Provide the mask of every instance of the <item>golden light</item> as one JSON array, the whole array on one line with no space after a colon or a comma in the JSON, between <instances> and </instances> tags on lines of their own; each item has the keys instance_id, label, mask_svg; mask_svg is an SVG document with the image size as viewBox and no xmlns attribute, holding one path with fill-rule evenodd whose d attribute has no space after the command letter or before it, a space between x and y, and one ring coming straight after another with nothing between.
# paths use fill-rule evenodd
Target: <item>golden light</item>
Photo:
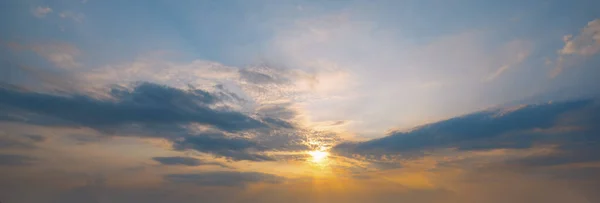
<instances>
[{"instance_id":1,"label":"golden light","mask_svg":"<svg viewBox=\"0 0 600 203\"><path fill-rule=\"evenodd\" d=\"M307 153L312 156L312 162L319 163L321 163L325 161L325 160L329 155L329 153L324 151L311 151Z\"/></svg>"}]
</instances>

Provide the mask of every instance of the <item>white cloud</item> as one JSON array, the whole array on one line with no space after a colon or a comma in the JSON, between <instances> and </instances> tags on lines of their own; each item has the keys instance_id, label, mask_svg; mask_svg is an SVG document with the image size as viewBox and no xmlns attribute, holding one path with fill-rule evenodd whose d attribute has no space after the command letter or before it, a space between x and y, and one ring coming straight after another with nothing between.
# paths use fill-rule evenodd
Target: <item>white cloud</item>
<instances>
[{"instance_id":1,"label":"white cloud","mask_svg":"<svg viewBox=\"0 0 600 203\"><path fill-rule=\"evenodd\" d=\"M596 19L588 23L586 27L584 27L579 35L574 37L570 35L564 37L565 45L562 49L558 52L563 55L569 55L576 54L586 56L590 56L595 54L600 51L600 19Z\"/></svg>"},{"instance_id":2,"label":"white cloud","mask_svg":"<svg viewBox=\"0 0 600 203\"><path fill-rule=\"evenodd\" d=\"M41 18L45 17L45 16L53 11L50 7L45 7L39 6L32 10L33 15L39 18Z\"/></svg>"},{"instance_id":3,"label":"white cloud","mask_svg":"<svg viewBox=\"0 0 600 203\"><path fill-rule=\"evenodd\" d=\"M581 31L578 36L568 35L564 36L563 40L565 43L564 47L558 51L558 58L556 61L556 66L551 73L551 77L554 77L561 73L565 67L573 64L577 58L583 57L583 58L592 56L600 52L600 19L596 19L589 22Z\"/></svg>"}]
</instances>

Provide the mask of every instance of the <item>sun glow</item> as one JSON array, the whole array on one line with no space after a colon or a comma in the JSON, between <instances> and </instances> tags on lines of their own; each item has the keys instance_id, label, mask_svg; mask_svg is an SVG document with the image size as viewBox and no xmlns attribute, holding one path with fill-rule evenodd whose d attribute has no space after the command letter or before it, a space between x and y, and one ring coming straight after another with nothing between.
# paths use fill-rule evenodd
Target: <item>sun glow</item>
<instances>
[{"instance_id":1,"label":"sun glow","mask_svg":"<svg viewBox=\"0 0 600 203\"><path fill-rule=\"evenodd\" d=\"M320 163L324 162L329 155L329 153L324 151L311 151L307 153L312 156L312 162L319 163Z\"/></svg>"}]
</instances>

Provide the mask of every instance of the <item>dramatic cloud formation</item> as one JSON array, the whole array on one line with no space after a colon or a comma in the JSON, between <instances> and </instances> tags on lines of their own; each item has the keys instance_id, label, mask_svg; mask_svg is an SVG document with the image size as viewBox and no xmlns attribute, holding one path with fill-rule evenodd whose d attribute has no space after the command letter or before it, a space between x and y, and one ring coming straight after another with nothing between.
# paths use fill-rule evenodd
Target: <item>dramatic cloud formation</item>
<instances>
[{"instance_id":1,"label":"dramatic cloud formation","mask_svg":"<svg viewBox=\"0 0 600 203\"><path fill-rule=\"evenodd\" d=\"M109 93L113 96L113 100L103 100L84 95L68 95L64 96L44 93L33 92L6 87L0 88L0 103L7 108L14 109L14 113L21 110L34 115L46 116L62 121L55 124L74 125L79 125L96 129L109 131L135 124L144 126L157 125L179 127L177 126L192 123L208 124L223 130L232 132L249 129L264 127L262 122L240 113L227 110L211 109L208 105L212 104L219 100L217 97L201 90L194 89L187 91L149 83L141 83L132 90L117 88L112 88ZM25 118L25 122L32 118ZM16 116L11 120L17 120Z\"/></svg>"},{"instance_id":2,"label":"dramatic cloud formation","mask_svg":"<svg viewBox=\"0 0 600 203\"><path fill-rule=\"evenodd\" d=\"M600 203L600 91L600 65L600 2L586 0L562 1L359 1L162 1L77 1L51 0L40 2L9 0L0 2L0 186L1 203L78 203L82 202L209 203L398 203L532 203Z\"/></svg>"},{"instance_id":3,"label":"dramatic cloud formation","mask_svg":"<svg viewBox=\"0 0 600 203\"><path fill-rule=\"evenodd\" d=\"M598 112L598 107L589 107L593 105L593 101L587 100L575 101L557 102L534 105L528 105L512 108L480 112L450 119L422 126L408 132L393 132L390 136L359 143L346 143L338 145L336 149L340 150L349 149L353 152L362 153L398 153L414 151L420 151L437 148L456 148L460 150L480 150L504 148L526 148L531 147L534 141L551 140L554 136L544 135L535 135L540 133L535 131L551 131L566 127L580 127L595 128L595 125L583 126L562 126L559 119L567 113L583 109L587 107L587 111ZM598 120L585 120L591 124ZM573 134L572 139L576 139Z\"/></svg>"},{"instance_id":4,"label":"dramatic cloud formation","mask_svg":"<svg viewBox=\"0 0 600 203\"><path fill-rule=\"evenodd\" d=\"M182 90L166 86L148 83L140 83L131 89L116 87L109 89L110 98L102 99L80 94L65 95L27 91L7 86L0 89L0 103L4 113L2 119L8 121L50 126L85 127L112 134L129 133L142 137L152 137L165 138L174 142L174 149L181 150L192 149L198 151L239 160L270 161L275 160L267 156L254 153L266 151L271 149L242 137L229 137L222 133L203 133L196 135L191 125L206 125L230 133L253 130L259 130L263 128L268 131L270 127L294 130L292 125L287 122L275 117L265 117L262 121L239 112L222 107L210 107L226 99L228 95L214 94L198 89ZM292 140L283 140L279 145L283 146ZM271 148L281 148L276 145Z\"/></svg>"}]
</instances>

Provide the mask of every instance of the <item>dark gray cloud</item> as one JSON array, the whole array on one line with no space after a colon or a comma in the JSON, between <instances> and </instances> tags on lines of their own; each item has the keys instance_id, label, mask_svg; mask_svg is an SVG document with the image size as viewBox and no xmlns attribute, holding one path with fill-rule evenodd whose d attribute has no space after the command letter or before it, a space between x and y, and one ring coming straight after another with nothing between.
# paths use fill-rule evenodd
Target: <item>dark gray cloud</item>
<instances>
[{"instance_id":1,"label":"dark gray cloud","mask_svg":"<svg viewBox=\"0 0 600 203\"><path fill-rule=\"evenodd\" d=\"M537 137L536 141L548 143L557 146L550 154L536 155L506 161L504 164L521 167L543 167L567 164L584 163L595 162L600 161L600 119L596 119L594 124L588 128L572 132L568 132L552 134L542 134ZM586 114L600 114L600 108L593 108L591 109L586 109Z\"/></svg>"},{"instance_id":2,"label":"dark gray cloud","mask_svg":"<svg viewBox=\"0 0 600 203\"><path fill-rule=\"evenodd\" d=\"M600 108L591 100L577 100L525 106L510 110L496 110L479 112L446 120L423 126L408 132L395 132L388 136L378 139L356 143L343 143L336 146L333 151L342 154L362 154L369 155L400 154L409 155L414 154L421 155L425 152L437 148L454 148L467 151L474 150L482 150L506 148L530 148L533 144L540 143L555 144L562 147L571 154L576 153L586 154L581 147L572 147L583 143L587 146L598 146L598 124L600 120L595 115L600 112ZM582 127L586 130L578 130L566 133L552 133L552 131L563 127L572 127L575 126ZM575 161L583 157L577 154L578 159L573 156L562 160L569 161Z\"/></svg>"},{"instance_id":3,"label":"dark gray cloud","mask_svg":"<svg viewBox=\"0 0 600 203\"><path fill-rule=\"evenodd\" d=\"M177 165L190 166L211 165L215 165L220 166L226 168L230 168L226 165L218 162L209 161L209 162L201 160L196 158L188 157L175 156L173 157L153 157L152 159L164 165Z\"/></svg>"},{"instance_id":4,"label":"dark gray cloud","mask_svg":"<svg viewBox=\"0 0 600 203\"><path fill-rule=\"evenodd\" d=\"M212 134L204 134L186 137L182 139L174 141L173 148L177 150L183 150L192 149L201 152L210 153L215 155L229 158L233 160L269 161L274 161L274 158L258 153L269 149L257 143L245 138L237 137L227 137L222 134L214 133Z\"/></svg>"},{"instance_id":5,"label":"dark gray cloud","mask_svg":"<svg viewBox=\"0 0 600 203\"><path fill-rule=\"evenodd\" d=\"M234 160L273 161L273 158L261 153L280 146L273 146L265 147L246 138L225 136L225 134L254 134L269 133L276 129L294 130L293 124L275 115L266 116L261 114L259 119L245 114L224 108L214 108L210 106L227 100L231 100L230 96L211 93L191 87L188 91L150 83L140 83L132 89L116 86L111 87L108 93L113 98L107 99L100 99L92 96L79 94L62 92L55 94L30 91L14 86L0 86L0 118L5 121L20 122L35 125L79 127L88 127L107 134L120 135L125 134L141 136L161 137L173 142L173 147L177 150L194 150ZM202 124L212 126L214 133L198 133L188 128L188 124ZM29 136L30 139L39 139L41 137ZM16 143L5 143L12 145ZM86 140L82 135L81 139Z\"/></svg>"},{"instance_id":6,"label":"dark gray cloud","mask_svg":"<svg viewBox=\"0 0 600 203\"><path fill-rule=\"evenodd\" d=\"M208 124L222 130L232 132L264 127L263 123L244 114L234 111L213 109L208 106L220 100L208 92L196 89L184 90L149 83L141 83L132 90L114 87L109 91L115 100L102 100L87 95L73 94L65 96L27 91L4 87L0 88L0 105L4 106L2 115L33 116L39 115L54 118L70 124L90 127L96 129L109 131L133 125L150 126L161 126L165 128L176 128L180 125L195 123Z\"/></svg>"},{"instance_id":7,"label":"dark gray cloud","mask_svg":"<svg viewBox=\"0 0 600 203\"><path fill-rule=\"evenodd\" d=\"M196 173L192 174L170 174L165 176L166 180L176 183L187 183L194 184L200 186L219 186L232 187L236 186L241 187L251 183L257 183L261 182L274 184L283 182L285 179L282 177L270 174L265 173L253 172L235 172L219 171L217 172Z\"/></svg>"},{"instance_id":8,"label":"dark gray cloud","mask_svg":"<svg viewBox=\"0 0 600 203\"><path fill-rule=\"evenodd\" d=\"M22 155L14 154L0 154L0 166L18 166L29 165L33 163L36 159L32 157Z\"/></svg>"}]
</instances>

